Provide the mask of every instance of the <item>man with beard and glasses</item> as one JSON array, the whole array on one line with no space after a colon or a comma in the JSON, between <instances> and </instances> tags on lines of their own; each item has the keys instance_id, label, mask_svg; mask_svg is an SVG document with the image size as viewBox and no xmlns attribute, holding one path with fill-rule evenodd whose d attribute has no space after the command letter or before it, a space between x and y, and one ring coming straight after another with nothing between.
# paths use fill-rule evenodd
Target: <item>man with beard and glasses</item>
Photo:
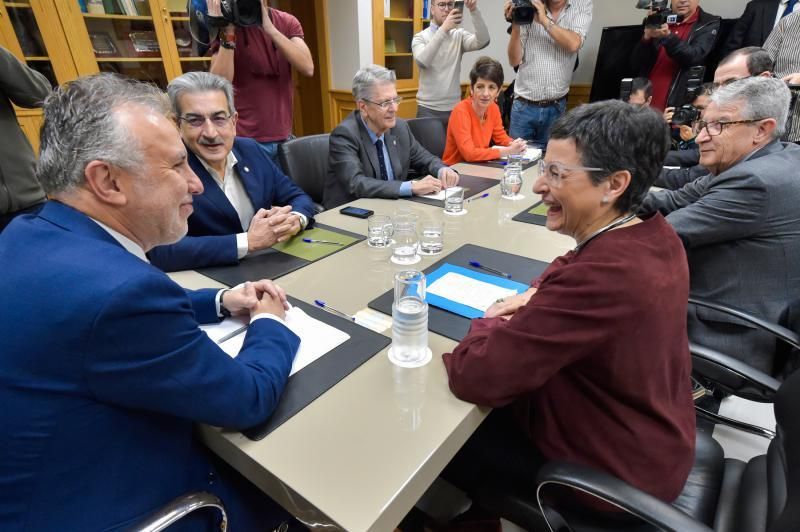
<instances>
[{"instance_id":1,"label":"man with beard and glasses","mask_svg":"<svg viewBox=\"0 0 800 532\"><path fill-rule=\"evenodd\" d=\"M151 261L166 271L172 271L235 263L247 255L287 240L313 223L314 209L313 200L288 178L266 155L254 140L235 136L237 116L233 103L233 91L231 83L222 77L203 72L189 72L175 79L168 85L168 92L183 140L189 150L189 165L203 183L206 191L194 199L194 213L189 219L188 235L176 244L154 248L149 255Z\"/></svg>"}]
</instances>

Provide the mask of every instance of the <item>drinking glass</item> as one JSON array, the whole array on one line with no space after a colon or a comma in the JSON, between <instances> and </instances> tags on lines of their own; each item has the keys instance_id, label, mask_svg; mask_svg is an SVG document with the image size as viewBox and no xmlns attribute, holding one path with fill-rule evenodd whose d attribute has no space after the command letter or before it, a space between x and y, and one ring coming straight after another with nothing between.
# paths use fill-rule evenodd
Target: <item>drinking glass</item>
<instances>
[{"instance_id":1,"label":"drinking glass","mask_svg":"<svg viewBox=\"0 0 800 532\"><path fill-rule=\"evenodd\" d=\"M445 201L444 210L445 214L454 216L466 214L467 210L463 208L465 190L463 187L456 186L445 189Z\"/></svg>"},{"instance_id":2,"label":"drinking glass","mask_svg":"<svg viewBox=\"0 0 800 532\"><path fill-rule=\"evenodd\" d=\"M518 155L509 155L500 184L502 198L507 199L516 200L523 199L525 196L519 193L522 186L522 179L521 175L522 169L522 157Z\"/></svg>"},{"instance_id":3,"label":"drinking glass","mask_svg":"<svg viewBox=\"0 0 800 532\"><path fill-rule=\"evenodd\" d=\"M418 237L416 223L416 215L399 215L395 217L394 230L394 237L392 245L392 254L391 261L396 264L405 265L410 265L419 262L421 258L418 253Z\"/></svg>"},{"instance_id":4,"label":"drinking glass","mask_svg":"<svg viewBox=\"0 0 800 532\"><path fill-rule=\"evenodd\" d=\"M378 248L384 248L390 245L394 229L391 216L386 215L373 215L368 218L368 246Z\"/></svg>"},{"instance_id":5,"label":"drinking glass","mask_svg":"<svg viewBox=\"0 0 800 532\"><path fill-rule=\"evenodd\" d=\"M443 223L438 220L428 220L421 223L421 233L419 249L420 254L425 255L435 255L441 253L443 249Z\"/></svg>"},{"instance_id":6,"label":"drinking glass","mask_svg":"<svg viewBox=\"0 0 800 532\"><path fill-rule=\"evenodd\" d=\"M392 344L389 350L389 357L392 362L403 367L419 367L431 360L432 354L428 346L428 305L425 298L426 294L426 279L424 273L413 270L407 270L396 273L394 283L394 301L392 307Z\"/></svg>"}]
</instances>

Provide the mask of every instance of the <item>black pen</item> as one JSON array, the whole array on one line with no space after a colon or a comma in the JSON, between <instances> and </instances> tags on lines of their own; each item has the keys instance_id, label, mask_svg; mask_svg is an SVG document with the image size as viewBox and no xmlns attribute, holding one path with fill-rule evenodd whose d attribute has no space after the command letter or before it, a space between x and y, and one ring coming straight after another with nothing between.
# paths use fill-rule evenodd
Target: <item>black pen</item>
<instances>
[{"instance_id":1,"label":"black pen","mask_svg":"<svg viewBox=\"0 0 800 532\"><path fill-rule=\"evenodd\" d=\"M511 280L511 275L505 272L486 266L485 266L478 262L470 259L469 263L471 266L485 270L496 274Z\"/></svg>"}]
</instances>

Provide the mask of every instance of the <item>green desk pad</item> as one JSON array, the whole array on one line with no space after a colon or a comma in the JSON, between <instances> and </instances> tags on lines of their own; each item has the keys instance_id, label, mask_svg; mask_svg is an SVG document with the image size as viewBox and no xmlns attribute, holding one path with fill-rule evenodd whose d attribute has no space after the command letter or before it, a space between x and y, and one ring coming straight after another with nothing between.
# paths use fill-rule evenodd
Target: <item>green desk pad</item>
<instances>
[{"instance_id":1,"label":"green desk pad","mask_svg":"<svg viewBox=\"0 0 800 532\"><path fill-rule=\"evenodd\" d=\"M527 223L544 226L546 223L546 214L549 207L540 201L529 207L512 218L512 220Z\"/></svg>"},{"instance_id":2,"label":"green desk pad","mask_svg":"<svg viewBox=\"0 0 800 532\"><path fill-rule=\"evenodd\" d=\"M200 273L228 286L234 286L244 282L262 279L273 280L364 240L365 236L317 223L313 228L300 233L285 243L278 244L267 250L244 258L237 264L196 269ZM303 238L334 241L346 244L343 246L302 242Z\"/></svg>"},{"instance_id":3,"label":"green desk pad","mask_svg":"<svg viewBox=\"0 0 800 532\"><path fill-rule=\"evenodd\" d=\"M318 260L338 251L364 238L352 236L318 226L302 232L285 242L274 245L272 249L312 262ZM303 242L304 238L316 240L321 240L343 244L342 246L332 244L314 243Z\"/></svg>"}]
</instances>

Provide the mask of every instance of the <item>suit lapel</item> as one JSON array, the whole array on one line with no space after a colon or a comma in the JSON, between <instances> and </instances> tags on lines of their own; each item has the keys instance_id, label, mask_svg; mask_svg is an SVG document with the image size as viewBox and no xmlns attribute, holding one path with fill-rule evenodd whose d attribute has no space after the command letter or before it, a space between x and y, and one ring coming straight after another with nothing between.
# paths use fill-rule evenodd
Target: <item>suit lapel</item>
<instances>
[{"instance_id":1,"label":"suit lapel","mask_svg":"<svg viewBox=\"0 0 800 532\"><path fill-rule=\"evenodd\" d=\"M371 175L379 180L381 175L379 162L377 156L377 151L375 146L372 141L367 129L360 116L357 109L354 113L354 118L359 128L361 139L369 160L373 169L373 174Z\"/></svg>"},{"instance_id":2,"label":"suit lapel","mask_svg":"<svg viewBox=\"0 0 800 532\"><path fill-rule=\"evenodd\" d=\"M778 9L783 6L778 2L773 1L763 4L763 15L761 37L762 42L766 41L766 40L775 27L775 20L778 14Z\"/></svg>"},{"instance_id":3,"label":"suit lapel","mask_svg":"<svg viewBox=\"0 0 800 532\"><path fill-rule=\"evenodd\" d=\"M191 168L200 179L204 187L204 191L202 195L194 200L197 201L206 201L216 209L224 216L237 225L242 225L235 210L216 181L214 180L196 155L187 147L189 162Z\"/></svg>"},{"instance_id":4,"label":"suit lapel","mask_svg":"<svg viewBox=\"0 0 800 532\"><path fill-rule=\"evenodd\" d=\"M98 239L118 246L124 249L120 243L105 230L96 223L87 215L71 207L56 200L49 200L45 205L40 212L38 216L68 231Z\"/></svg>"},{"instance_id":5,"label":"suit lapel","mask_svg":"<svg viewBox=\"0 0 800 532\"><path fill-rule=\"evenodd\" d=\"M266 183L264 179L259 179L254 170L247 162L235 143L234 142L233 152L238 161L234 166L249 198L256 212L262 206L269 207L264 204L262 198L266 197L264 188Z\"/></svg>"},{"instance_id":6,"label":"suit lapel","mask_svg":"<svg viewBox=\"0 0 800 532\"><path fill-rule=\"evenodd\" d=\"M403 176L401 160L399 154L397 137L394 135L393 130L390 130L385 133L384 137L391 162L391 164L395 180L402 180Z\"/></svg>"}]
</instances>

